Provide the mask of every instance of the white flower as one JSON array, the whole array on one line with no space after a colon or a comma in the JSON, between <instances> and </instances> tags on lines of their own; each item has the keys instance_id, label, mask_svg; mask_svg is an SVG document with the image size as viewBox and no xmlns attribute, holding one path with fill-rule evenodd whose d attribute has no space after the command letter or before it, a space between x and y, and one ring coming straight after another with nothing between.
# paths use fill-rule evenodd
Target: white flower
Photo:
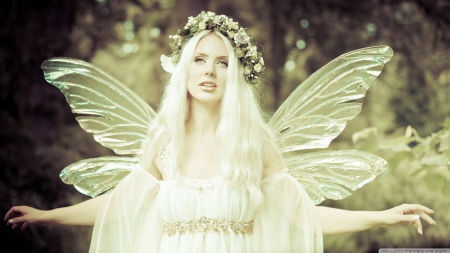
<instances>
[{"instance_id":1,"label":"white flower","mask_svg":"<svg viewBox=\"0 0 450 253\"><path fill-rule=\"evenodd\" d=\"M249 37L247 34L240 32L235 34L234 39L235 43L239 45L240 44L246 44L248 43L250 38Z\"/></svg>"},{"instance_id":2,"label":"white flower","mask_svg":"<svg viewBox=\"0 0 450 253\"><path fill-rule=\"evenodd\" d=\"M254 66L254 70L259 73L262 69L261 63L260 65L259 63Z\"/></svg>"},{"instance_id":3,"label":"white flower","mask_svg":"<svg viewBox=\"0 0 450 253\"><path fill-rule=\"evenodd\" d=\"M199 25L199 29L202 30L206 29L206 24L203 22L202 21Z\"/></svg>"},{"instance_id":4,"label":"white flower","mask_svg":"<svg viewBox=\"0 0 450 253\"><path fill-rule=\"evenodd\" d=\"M245 66L244 70L244 74L248 75L249 74L250 74L252 70L249 66Z\"/></svg>"},{"instance_id":5,"label":"white flower","mask_svg":"<svg viewBox=\"0 0 450 253\"><path fill-rule=\"evenodd\" d=\"M264 61L262 57L261 56L259 63L262 65L264 65Z\"/></svg>"},{"instance_id":6,"label":"white flower","mask_svg":"<svg viewBox=\"0 0 450 253\"><path fill-rule=\"evenodd\" d=\"M233 31L229 31L228 34L229 38L233 38L235 34Z\"/></svg>"},{"instance_id":7,"label":"white flower","mask_svg":"<svg viewBox=\"0 0 450 253\"><path fill-rule=\"evenodd\" d=\"M215 16L213 20L213 22L217 25L221 24L223 20L223 17L221 16Z\"/></svg>"},{"instance_id":8,"label":"white flower","mask_svg":"<svg viewBox=\"0 0 450 253\"><path fill-rule=\"evenodd\" d=\"M198 22L198 20L197 19L193 19L189 21L188 24L192 26L196 25Z\"/></svg>"},{"instance_id":9,"label":"white flower","mask_svg":"<svg viewBox=\"0 0 450 253\"><path fill-rule=\"evenodd\" d=\"M211 17L216 15L215 14L215 13L210 11L209 12L208 10L207 15Z\"/></svg>"},{"instance_id":10,"label":"white flower","mask_svg":"<svg viewBox=\"0 0 450 253\"><path fill-rule=\"evenodd\" d=\"M230 30L234 30L238 29L237 23L233 22L229 22L228 25L228 29Z\"/></svg>"},{"instance_id":11,"label":"white flower","mask_svg":"<svg viewBox=\"0 0 450 253\"><path fill-rule=\"evenodd\" d=\"M161 55L160 61L161 59L161 64L164 70L169 73L172 73L175 67L172 61L172 58L168 57L164 55Z\"/></svg>"}]
</instances>

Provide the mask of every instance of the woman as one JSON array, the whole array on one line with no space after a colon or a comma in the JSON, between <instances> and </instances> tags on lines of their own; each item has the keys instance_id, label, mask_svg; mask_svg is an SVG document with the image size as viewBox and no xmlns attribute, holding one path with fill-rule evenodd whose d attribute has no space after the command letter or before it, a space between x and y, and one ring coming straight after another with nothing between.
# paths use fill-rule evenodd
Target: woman
<instances>
[{"instance_id":1,"label":"woman","mask_svg":"<svg viewBox=\"0 0 450 253\"><path fill-rule=\"evenodd\" d=\"M76 205L48 211L43 211L24 206L14 207L4 217L13 228L20 227L25 228L29 224L95 225L90 252L322 252L322 235L366 230L376 226L386 226L410 222L422 233L421 218L432 224L436 223L427 215L434 212L428 208L418 205L402 205L382 212L369 212L349 211L315 206L302 187L286 170L281 156L277 149L272 132L264 122L252 89L264 67L263 59L245 35L245 31L231 19L208 12L191 19L185 28L174 37L173 53L164 67L173 73L165 89L158 115L150 125L148 139L144 146L140 167L135 169L119 183L112 193L103 195ZM205 20L211 21L206 25Z\"/></svg>"}]
</instances>

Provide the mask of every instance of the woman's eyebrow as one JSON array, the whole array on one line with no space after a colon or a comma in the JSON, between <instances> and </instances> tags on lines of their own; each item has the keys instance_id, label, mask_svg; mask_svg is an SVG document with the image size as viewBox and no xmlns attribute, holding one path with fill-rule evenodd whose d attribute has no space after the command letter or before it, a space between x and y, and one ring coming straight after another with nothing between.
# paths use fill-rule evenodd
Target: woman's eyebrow
<instances>
[{"instance_id":1,"label":"woman's eyebrow","mask_svg":"<svg viewBox=\"0 0 450 253\"><path fill-rule=\"evenodd\" d=\"M209 57L209 55L204 53L196 53L193 55L198 56L202 56ZM221 59L227 59L230 57L227 55L223 55L225 56L219 56L216 58Z\"/></svg>"}]
</instances>

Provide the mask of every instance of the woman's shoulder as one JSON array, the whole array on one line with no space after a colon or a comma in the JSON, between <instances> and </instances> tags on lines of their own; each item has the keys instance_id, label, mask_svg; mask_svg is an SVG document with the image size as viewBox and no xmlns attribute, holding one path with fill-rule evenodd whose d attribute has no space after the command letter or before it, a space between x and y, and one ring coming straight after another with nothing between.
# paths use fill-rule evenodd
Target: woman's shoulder
<instances>
[{"instance_id":1,"label":"woman's shoulder","mask_svg":"<svg viewBox=\"0 0 450 253\"><path fill-rule=\"evenodd\" d=\"M145 149L146 154L144 154L145 159L141 163L142 168L159 180L163 180L164 162L162 157L163 151L164 153L165 146L161 144L154 144L151 148L147 149Z\"/></svg>"},{"instance_id":2,"label":"woman's shoulder","mask_svg":"<svg viewBox=\"0 0 450 253\"><path fill-rule=\"evenodd\" d=\"M264 142L263 147L262 153L263 157L263 178L265 178L273 174L283 170L285 167L283 159L278 149L274 143L266 142Z\"/></svg>"}]
</instances>

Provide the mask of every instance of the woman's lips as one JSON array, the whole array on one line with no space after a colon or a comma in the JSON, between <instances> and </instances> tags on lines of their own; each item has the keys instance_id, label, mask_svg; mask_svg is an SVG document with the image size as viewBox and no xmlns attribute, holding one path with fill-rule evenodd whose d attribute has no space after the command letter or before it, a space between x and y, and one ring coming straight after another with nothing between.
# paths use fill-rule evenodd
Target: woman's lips
<instances>
[{"instance_id":1,"label":"woman's lips","mask_svg":"<svg viewBox=\"0 0 450 253\"><path fill-rule=\"evenodd\" d=\"M213 83L208 82L204 82L200 84L201 89L204 91L210 91L214 90L217 86Z\"/></svg>"}]
</instances>

